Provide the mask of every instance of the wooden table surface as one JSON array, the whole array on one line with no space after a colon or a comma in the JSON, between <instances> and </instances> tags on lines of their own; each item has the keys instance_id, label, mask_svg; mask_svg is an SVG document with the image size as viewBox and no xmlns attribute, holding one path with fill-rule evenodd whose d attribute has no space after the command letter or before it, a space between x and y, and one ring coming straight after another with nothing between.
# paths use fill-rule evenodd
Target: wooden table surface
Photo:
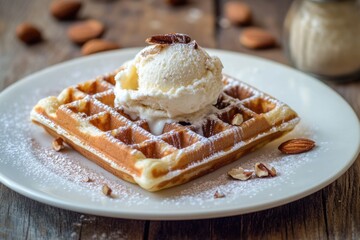
<instances>
[{"instance_id":1,"label":"wooden table surface","mask_svg":"<svg viewBox=\"0 0 360 240\"><path fill-rule=\"evenodd\" d=\"M119 219L86 215L45 205L25 197L0 184L0 239L174 239L238 239L242 238L285 239L360 239L360 161L359 156L354 165L340 178L325 188L303 199L275 208L259 212L238 216L214 219L186 221L152 221ZM238 43L238 37L243 28L232 26L225 29L219 22L223 17L224 0L212 1L191 0L189 4L179 7L171 7L165 4L163 0L94 0L85 1L79 18L98 18L106 24L107 30L103 38L118 42L124 48L145 45L144 38L157 33L178 32L188 33L204 47L224 49L255 55L287 64L283 49L279 47L272 49L255 51L245 49ZM51 17L48 10L51 0L0 0L0 91L27 75L57 63L81 56L80 48L70 42L66 36L66 30L72 22L60 22ZM280 42L283 20L291 2L290 0L247 0L253 11L253 24L267 29L275 35ZM45 38L44 42L31 46L27 46L18 41L15 36L15 26L24 21L32 22L41 28ZM345 98L354 109L358 116L360 115L360 81L344 84L326 83Z\"/></svg>"}]
</instances>

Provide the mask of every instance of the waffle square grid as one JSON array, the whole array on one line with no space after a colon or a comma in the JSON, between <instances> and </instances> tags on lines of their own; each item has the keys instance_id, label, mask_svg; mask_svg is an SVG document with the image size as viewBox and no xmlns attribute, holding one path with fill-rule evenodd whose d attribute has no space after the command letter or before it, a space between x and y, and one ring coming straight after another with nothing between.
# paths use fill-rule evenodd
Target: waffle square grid
<instances>
[{"instance_id":1,"label":"waffle square grid","mask_svg":"<svg viewBox=\"0 0 360 240\"><path fill-rule=\"evenodd\" d=\"M181 122L166 124L161 135L155 135L151 133L147 121L143 119L133 119L120 107L114 107L114 77L116 72L64 89L58 97L50 97L40 100L31 113L32 121L42 126L53 136L63 138L65 142L85 156L120 178L136 183L145 189L151 191L155 191L184 183L217 169L226 164L236 160L248 152L256 149L276 138L293 129L300 119L295 112L285 104L270 96L244 83L227 76L223 78L224 88L215 105L216 111L201 121L194 123ZM242 114L244 122L239 126L235 126L230 123L236 114Z\"/></svg>"}]
</instances>

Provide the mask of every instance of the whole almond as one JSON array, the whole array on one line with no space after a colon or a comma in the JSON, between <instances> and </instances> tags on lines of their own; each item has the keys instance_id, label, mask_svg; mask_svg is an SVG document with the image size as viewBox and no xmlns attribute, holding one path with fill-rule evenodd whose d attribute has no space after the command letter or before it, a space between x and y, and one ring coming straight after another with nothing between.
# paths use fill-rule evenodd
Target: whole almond
<instances>
[{"instance_id":1,"label":"whole almond","mask_svg":"<svg viewBox=\"0 0 360 240\"><path fill-rule=\"evenodd\" d=\"M82 2L77 0L55 0L50 6L50 11L52 15L56 18L60 20L63 20L74 19L77 15L82 6Z\"/></svg>"},{"instance_id":2,"label":"whole almond","mask_svg":"<svg viewBox=\"0 0 360 240\"><path fill-rule=\"evenodd\" d=\"M39 29L35 26L29 23L23 23L19 25L18 25L16 29L16 36L23 42L27 44L33 44L41 41L42 39L42 35Z\"/></svg>"},{"instance_id":3,"label":"whole almond","mask_svg":"<svg viewBox=\"0 0 360 240\"><path fill-rule=\"evenodd\" d=\"M261 28L255 27L249 27L244 30L243 31L240 36L240 43L244 46L248 48L253 49L267 48L272 47L276 45L276 40L270 33L265 30Z\"/></svg>"},{"instance_id":4,"label":"whole almond","mask_svg":"<svg viewBox=\"0 0 360 240\"><path fill-rule=\"evenodd\" d=\"M117 49L121 47L116 43L105 40L99 39L94 39L85 43L82 47L81 51L83 55L88 55L93 54L99 52Z\"/></svg>"},{"instance_id":5,"label":"whole almond","mask_svg":"<svg viewBox=\"0 0 360 240\"><path fill-rule=\"evenodd\" d=\"M238 25L245 25L250 23L251 19L251 11L250 7L247 4L239 2L231 1L225 4L224 9L225 13L225 17L233 24Z\"/></svg>"},{"instance_id":6,"label":"whole almond","mask_svg":"<svg viewBox=\"0 0 360 240\"><path fill-rule=\"evenodd\" d=\"M297 154L309 151L313 148L315 147L315 143L313 140L302 138L296 138L298 139L293 139L286 141L279 145L278 149L283 153L288 154Z\"/></svg>"},{"instance_id":7,"label":"whole almond","mask_svg":"<svg viewBox=\"0 0 360 240\"><path fill-rule=\"evenodd\" d=\"M103 33L105 29L104 24L97 20L88 20L72 25L68 30L68 36L70 40L77 44L82 44L92 39L94 39L100 37Z\"/></svg>"}]
</instances>

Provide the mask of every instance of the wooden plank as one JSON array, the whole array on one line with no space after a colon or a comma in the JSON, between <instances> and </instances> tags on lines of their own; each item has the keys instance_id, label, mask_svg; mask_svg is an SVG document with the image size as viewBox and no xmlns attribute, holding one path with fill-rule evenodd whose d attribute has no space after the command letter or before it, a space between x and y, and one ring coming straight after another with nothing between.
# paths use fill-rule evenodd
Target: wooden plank
<instances>
[{"instance_id":1,"label":"wooden plank","mask_svg":"<svg viewBox=\"0 0 360 240\"><path fill-rule=\"evenodd\" d=\"M2 207L0 209L0 239L130 239L142 239L145 225L145 221L126 220L120 219L101 217L78 213L57 208L46 205L22 196L7 188L3 185L0 185L0 201Z\"/></svg>"},{"instance_id":2,"label":"wooden plank","mask_svg":"<svg viewBox=\"0 0 360 240\"><path fill-rule=\"evenodd\" d=\"M322 211L317 211L318 209L322 209L322 202L317 200L321 198L321 192L318 192L306 198L287 205L259 212L228 218L223 218L212 220L212 239L223 239L225 236L231 239L245 239L249 238L258 239L321 239L326 236L326 232L323 215Z\"/></svg>"},{"instance_id":3,"label":"wooden plank","mask_svg":"<svg viewBox=\"0 0 360 240\"><path fill-rule=\"evenodd\" d=\"M34 201L18 194L2 185L0 185L0 201L2 207L0 209L0 239L67 239L65 235L74 231L73 221L70 219L77 219L78 214L77 213L56 208Z\"/></svg>"},{"instance_id":4,"label":"wooden plank","mask_svg":"<svg viewBox=\"0 0 360 240\"><path fill-rule=\"evenodd\" d=\"M212 239L210 228L210 220L193 220L191 221L154 221L150 222L148 239L177 239L181 240L192 239L196 239L200 240L207 239Z\"/></svg>"},{"instance_id":5,"label":"wooden plank","mask_svg":"<svg viewBox=\"0 0 360 240\"><path fill-rule=\"evenodd\" d=\"M95 216L80 215L80 223L79 228L80 230L78 235L76 235L76 238L83 239L135 239L143 239L145 228L145 221L128 220L112 218L108 218ZM72 232L72 237L74 237L76 233Z\"/></svg>"},{"instance_id":6,"label":"wooden plank","mask_svg":"<svg viewBox=\"0 0 360 240\"><path fill-rule=\"evenodd\" d=\"M323 190L323 193L325 201L325 209L327 214L328 230L330 236L335 239L359 239L360 237L360 192L359 188L360 158L358 158L355 164L350 168L348 172L333 184Z\"/></svg>"}]
</instances>

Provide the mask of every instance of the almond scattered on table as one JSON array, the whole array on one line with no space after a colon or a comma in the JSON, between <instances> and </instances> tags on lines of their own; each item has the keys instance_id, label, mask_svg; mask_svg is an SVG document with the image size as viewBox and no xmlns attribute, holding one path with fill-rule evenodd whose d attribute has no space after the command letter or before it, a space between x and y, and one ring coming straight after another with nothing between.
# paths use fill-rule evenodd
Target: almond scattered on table
<instances>
[{"instance_id":1,"label":"almond scattered on table","mask_svg":"<svg viewBox=\"0 0 360 240\"><path fill-rule=\"evenodd\" d=\"M110 41L99 39L94 39L85 43L82 47L81 51L83 55L88 55L104 51L114 50L115 49L119 49L120 47L118 44Z\"/></svg>"},{"instance_id":2,"label":"almond scattered on table","mask_svg":"<svg viewBox=\"0 0 360 240\"><path fill-rule=\"evenodd\" d=\"M82 44L90 40L100 37L103 33L105 29L105 28L104 24L97 20L88 20L72 25L68 30L68 36L70 40L77 44Z\"/></svg>"},{"instance_id":3,"label":"almond scattered on table","mask_svg":"<svg viewBox=\"0 0 360 240\"><path fill-rule=\"evenodd\" d=\"M274 36L272 34L265 30L261 28L257 27L249 27L245 29L241 32L240 39L239 39L241 44L246 47L252 49L256 49L267 48L272 47L276 45L276 40Z\"/></svg>"},{"instance_id":4,"label":"almond scattered on table","mask_svg":"<svg viewBox=\"0 0 360 240\"><path fill-rule=\"evenodd\" d=\"M289 154L298 154L303 153L309 151L315 147L315 142L312 140L304 138L298 138L296 139L291 139L280 144L278 148L282 153Z\"/></svg>"},{"instance_id":5,"label":"almond scattered on table","mask_svg":"<svg viewBox=\"0 0 360 240\"><path fill-rule=\"evenodd\" d=\"M16 29L16 35L18 38L18 39L27 44L33 44L42 41L42 35L40 30L35 26L30 23L22 23L18 25Z\"/></svg>"},{"instance_id":6,"label":"almond scattered on table","mask_svg":"<svg viewBox=\"0 0 360 240\"><path fill-rule=\"evenodd\" d=\"M77 0L55 0L50 6L50 12L53 16L59 20L67 20L76 18L76 17L82 6L82 2Z\"/></svg>"},{"instance_id":7,"label":"almond scattered on table","mask_svg":"<svg viewBox=\"0 0 360 240\"><path fill-rule=\"evenodd\" d=\"M224 7L225 11L225 16L232 24L237 25L245 25L250 23L251 21L251 10L249 6L247 4L239 2L233 1L231 1L226 3Z\"/></svg>"}]
</instances>

